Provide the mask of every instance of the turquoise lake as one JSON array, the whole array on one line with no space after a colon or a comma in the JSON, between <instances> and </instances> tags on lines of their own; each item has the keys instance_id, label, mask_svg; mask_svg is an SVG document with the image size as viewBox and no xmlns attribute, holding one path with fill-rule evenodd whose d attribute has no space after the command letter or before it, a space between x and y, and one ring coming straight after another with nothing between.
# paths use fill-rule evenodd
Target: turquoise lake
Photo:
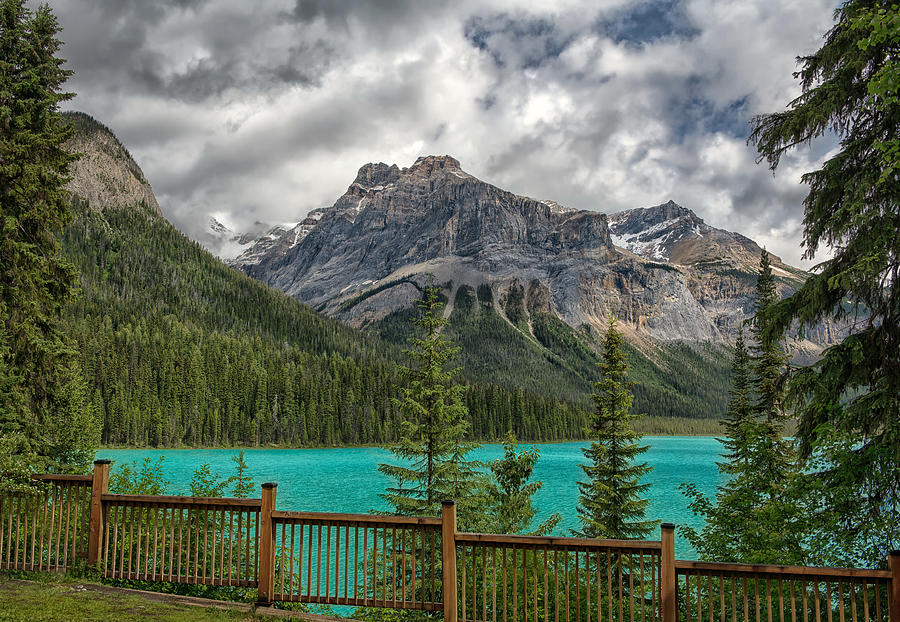
<instances>
[{"instance_id":1,"label":"turquoise lake","mask_svg":"<svg viewBox=\"0 0 900 622\"><path fill-rule=\"evenodd\" d=\"M349 513L361 513L389 509L379 495L389 483L389 479L377 471L377 464L394 460L387 450L379 448L330 448L326 449L245 449L245 456L250 475L257 484L269 481L278 482L277 509ZM720 477L715 464L721 453L721 443L710 437L647 437L642 440L650 448L642 457L654 470L645 478L650 484L648 517L681 525L701 526L701 522L687 508L687 500L677 487L684 482L693 483L705 494L713 494ZM554 512L561 514L562 520L555 531L556 535L565 535L578 526L576 511L578 491L576 482L584 476L579 464L585 461L581 450L587 442L533 445L540 450L540 458L535 468L534 479L543 482L543 487L534 497L538 522ZM169 482L168 493L173 494L189 494L189 485L193 472L202 464L209 463L214 472L224 477L232 476L234 464L231 459L240 450L232 449L100 449L96 457L114 460L113 473L119 464L163 457L163 473ZM502 445L488 443L472 453L474 459L488 461L502 456ZM685 539L676 537L676 552L682 558L693 558L694 554Z\"/></svg>"}]
</instances>

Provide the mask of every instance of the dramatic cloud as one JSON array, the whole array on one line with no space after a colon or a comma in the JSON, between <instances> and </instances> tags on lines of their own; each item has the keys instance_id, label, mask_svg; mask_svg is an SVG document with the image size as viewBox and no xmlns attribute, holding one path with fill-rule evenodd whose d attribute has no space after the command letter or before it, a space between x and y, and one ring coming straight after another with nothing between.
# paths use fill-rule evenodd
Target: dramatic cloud
<instances>
[{"instance_id":1,"label":"dramatic cloud","mask_svg":"<svg viewBox=\"0 0 900 622\"><path fill-rule=\"evenodd\" d=\"M815 167L832 145L823 144L785 159L776 176L755 161L755 150L745 144L751 115L780 110L799 92L792 75L795 56L815 50L831 22L832 1L814 0L774 3L769 0L544 1L312 0L254 3L237 0L54 0L52 4L63 26L64 54L77 74L69 86L78 94L72 106L93 115L115 130L146 172L168 217L185 232L199 239L213 214L240 232L268 223L296 221L312 208L329 205L345 190L360 165L374 160L409 166L420 154L453 154L471 174L513 191L579 208L611 212L672 199L694 210L712 225L746 233L791 263L801 263L802 173Z\"/></svg>"}]
</instances>

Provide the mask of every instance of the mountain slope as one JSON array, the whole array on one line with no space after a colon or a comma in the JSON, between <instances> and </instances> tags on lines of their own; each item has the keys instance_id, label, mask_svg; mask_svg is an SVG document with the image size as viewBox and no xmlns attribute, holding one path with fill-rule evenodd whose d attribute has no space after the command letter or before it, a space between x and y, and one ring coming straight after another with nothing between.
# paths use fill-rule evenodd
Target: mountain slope
<instances>
[{"instance_id":1,"label":"mountain slope","mask_svg":"<svg viewBox=\"0 0 900 622\"><path fill-rule=\"evenodd\" d=\"M72 182L74 219L62 237L63 251L81 272L82 296L69 307L65 322L78 347L86 383L103 420L103 439L105 443L143 445L252 445L257 444L326 445L387 442L394 438L398 422L392 400L398 380L393 362L399 349L317 313L293 299L227 267L181 233L161 216L150 188L136 163L109 130L85 115L69 115L79 131L73 142L81 152L112 151L111 160L75 168ZM572 438L580 435L585 414L573 407L527 393L517 402L507 388L481 384L467 391L467 403L481 422L478 433L501 427L495 422L508 419L523 438ZM502 408L486 409L487 396L497 396ZM540 419L553 425L534 425Z\"/></svg>"}]
</instances>

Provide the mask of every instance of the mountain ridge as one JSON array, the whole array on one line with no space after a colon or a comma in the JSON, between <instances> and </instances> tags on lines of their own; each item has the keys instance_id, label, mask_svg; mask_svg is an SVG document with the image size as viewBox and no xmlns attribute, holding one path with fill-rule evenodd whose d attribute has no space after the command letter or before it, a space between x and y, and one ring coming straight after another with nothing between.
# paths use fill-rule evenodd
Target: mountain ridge
<instances>
[{"instance_id":1,"label":"mountain ridge","mask_svg":"<svg viewBox=\"0 0 900 622\"><path fill-rule=\"evenodd\" d=\"M610 313L618 317L635 343L644 339L730 342L752 309L755 274L761 248L746 236L709 226L691 211L671 201L658 206L632 209L608 215L514 194L467 174L454 157L446 155L420 157L408 168L374 162L363 165L345 192L331 207L317 210L317 219L298 232L292 231L263 249L254 245L231 263L248 274L354 326L367 326L412 303L415 293L408 283L430 273L439 281L478 288L487 284L496 300L503 299L516 282L528 287L548 311L576 330L584 324L601 331ZM782 295L791 292L805 277L805 273L772 257ZM809 350L820 348L829 336L822 334L819 343L804 344Z\"/></svg>"}]
</instances>

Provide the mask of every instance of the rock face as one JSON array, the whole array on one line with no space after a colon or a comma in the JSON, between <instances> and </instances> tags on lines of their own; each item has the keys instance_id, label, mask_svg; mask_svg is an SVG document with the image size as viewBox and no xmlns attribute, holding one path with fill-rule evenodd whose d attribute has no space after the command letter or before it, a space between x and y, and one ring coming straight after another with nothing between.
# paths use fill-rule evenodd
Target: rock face
<instances>
[{"instance_id":1,"label":"rock face","mask_svg":"<svg viewBox=\"0 0 900 622\"><path fill-rule=\"evenodd\" d=\"M760 249L757 244L745 236L711 227L689 210L671 201L655 207L631 209L611 215L608 220L614 244L646 259L680 265L695 265L707 262L724 262L734 268L747 269L753 272L758 268Z\"/></svg>"},{"instance_id":2,"label":"rock face","mask_svg":"<svg viewBox=\"0 0 900 622\"><path fill-rule=\"evenodd\" d=\"M86 201L91 209L101 210L140 207L155 215L163 216L148 180L129 153L110 130L84 113L65 113L66 118L79 130L66 145L66 149L83 154L80 158L70 165L70 181L66 187L72 194Z\"/></svg>"},{"instance_id":3,"label":"rock face","mask_svg":"<svg viewBox=\"0 0 900 622\"><path fill-rule=\"evenodd\" d=\"M431 273L440 284L451 282L450 301L459 286L490 287L495 301L505 300L511 288L524 288L532 311L550 313L576 328L587 325L602 329L610 312L620 319L633 339L716 341L732 340L740 322L751 312L760 247L746 237L710 227L690 211L672 202L607 216L599 212L573 210L551 201L541 201L513 194L470 176L451 156L427 156L404 169L382 163L364 165L344 195L330 208L318 210L297 226L253 245L233 263L250 275L314 307L359 326L375 322L395 310L409 306L419 284ZM773 258L783 292L795 288L805 275Z\"/></svg>"}]
</instances>

